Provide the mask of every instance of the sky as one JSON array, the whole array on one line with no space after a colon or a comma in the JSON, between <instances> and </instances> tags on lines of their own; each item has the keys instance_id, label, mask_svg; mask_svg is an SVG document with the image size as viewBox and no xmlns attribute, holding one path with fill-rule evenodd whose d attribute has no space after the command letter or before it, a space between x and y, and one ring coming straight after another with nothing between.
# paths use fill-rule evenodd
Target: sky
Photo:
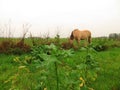
<instances>
[{"instance_id":1,"label":"sky","mask_svg":"<svg viewBox=\"0 0 120 90\"><path fill-rule=\"evenodd\" d=\"M6 36L8 28L6 27L10 27L11 33L12 31L13 36L21 36L24 30L23 29L23 24L25 25L27 24L26 28L29 27L29 32L31 32L33 36L37 36L49 34L50 37L54 37L57 33L59 33L61 37L69 37L72 30L77 29L75 28L82 30L87 29L91 31L93 37L106 36L107 36L111 33L120 33L120 0L0 0L0 33L4 33L5 34L0 34Z\"/></svg>"}]
</instances>

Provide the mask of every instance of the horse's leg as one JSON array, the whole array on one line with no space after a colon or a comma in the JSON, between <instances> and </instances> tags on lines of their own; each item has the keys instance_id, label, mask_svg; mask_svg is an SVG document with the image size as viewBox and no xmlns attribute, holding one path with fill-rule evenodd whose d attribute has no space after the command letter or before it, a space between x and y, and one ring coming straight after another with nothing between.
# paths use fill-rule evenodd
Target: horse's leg
<instances>
[{"instance_id":1,"label":"horse's leg","mask_svg":"<svg viewBox=\"0 0 120 90\"><path fill-rule=\"evenodd\" d=\"M80 45L80 39L76 39L76 41L78 45L79 48Z\"/></svg>"},{"instance_id":2,"label":"horse's leg","mask_svg":"<svg viewBox=\"0 0 120 90\"><path fill-rule=\"evenodd\" d=\"M84 44L85 47L87 47L88 43L88 39L85 39Z\"/></svg>"},{"instance_id":3,"label":"horse's leg","mask_svg":"<svg viewBox=\"0 0 120 90\"><path fill-rule=\"evenodd\" d=\"M88 41L90 45L91 42L91 37L92 36L88 37Z\"/></svg>"}]
</instances>

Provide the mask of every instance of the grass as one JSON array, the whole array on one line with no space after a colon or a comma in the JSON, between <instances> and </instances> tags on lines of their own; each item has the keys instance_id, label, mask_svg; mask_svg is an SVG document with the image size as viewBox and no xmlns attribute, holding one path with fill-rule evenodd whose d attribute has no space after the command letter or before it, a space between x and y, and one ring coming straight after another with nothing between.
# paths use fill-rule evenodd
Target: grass
<instances>
[{"instance_id":1,"label":"grass","mask_svg":"<svg viewBox=\"0 0 120 90\"><path fill-rule=\"evenodd\" d=\"M89 85L96 90L120 90L120 57L119 50L120 52L120 48L119 46L114 48L112 47L107 50L95 53L96 52L91 52L91 53L96 60L99 64L100 66L100 70L97 75L98 75L96 80L91 84ZM5 81L9 79L10 76L14 76L17 71L18 73L18 70L19 64L14 62L13 59L19 55L14 55L0 54L0 90L7 90L11 87L11 83L5 84ZM30 73L25 70L24 72L19 72L19 75L18 82L13 83L16 84L19 88L21 90L34 90L35 84L40 83L38 79L39 78L39 73L40 71L35 72L31 73ZM69 61L67 60L64 61L69 62L69 65L74 68L76 65L80 64L87 53L83 50L76 50L73 56L73 57L70 58ZM117 41L117 42L112 40L108 42L110 46L114 45L112 43L115 45L119 45L119 41ZM93 42L94 44L99 42L100 41L94 42L97 40L93 39ZM29 43L31 46L30 40L26 40L26 43ZM27 55L26 54L24 54L19 57L23 57ZM61 40L64 41L66 41L66 39ZM31 70L32 68L34 72L34 70L32 67ZM66 66L65 68L67 68Z\"/></svg>"},{"instance_id":2,"label":"grass","mask_svg":"<svg viewBox=\"0 0 120 90\"><path fill-rule=\"evenodd\" d=\"M98 77L96 81L93 86L95 89L96 90L113 90L111 89L116 90L120 90L120 75L119 77L120 73L120 53L119 55L120 48L113 48L107 51L101 52L99 52L98 59L99 62L101 67L101 72L100 72Z\"/></svg>"},{"instance_id":3,"label":"grass","mask_svg":"<svg viewBox=\"0 0 120 90\"><path fill-rule=\"evenodd\" d=\"M1 90L5 90L8 89L8 86L4 85L4 83L9 77L11 75L16 72L16 70L17 66L13 64L13 58L16 56L8 55L0 54L0 88Z\"/></svg>"},{"instance_id":4,"label":"grass","mask_svg":"<svg viewBox=\"0 0 120 90\"><path fill-rule=\"evenodd\" d=\"M106 51L98 52L96 53L98 54L94 53L93 52L94 59L95 57L98 62L99 62L101 70L100 71L98 74L98 77L95 82L94 82L90 85L96 90L120 90L120 53L119 55L120 48L112 48ZM73 57L72 61L73 59L75 62L77 64L82 62L80 61L79 61L81 57L81 56L84 57L86 53L87 52L83 52L84 51L80 52L76 52L76 55L75 56L78 60L78 61L75 61Z\"/></svg>"}]
</instances>

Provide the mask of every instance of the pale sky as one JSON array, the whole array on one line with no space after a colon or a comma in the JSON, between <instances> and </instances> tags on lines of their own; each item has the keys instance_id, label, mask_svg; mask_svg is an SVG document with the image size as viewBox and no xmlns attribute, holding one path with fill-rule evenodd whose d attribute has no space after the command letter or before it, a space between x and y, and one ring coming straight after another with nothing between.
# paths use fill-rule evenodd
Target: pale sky
<instances>
[{"instance_id":1,"label":"pale sky","mask_svg":"<svg viewBox=\"0 0 120 90\"><path fill-rule=\"evenodd\" d=\"M5 27L5 24L11 23L11 30L14 34L14 36L20 36L23 31L22 26L22 25L27 23L31 24L31 26L29 30L33 35L37 35L38 36L42 34L45 34L49 32L50 36L55 36L55 35L58 31L62 38L63 37L69 37L70 34L72 30L77 28L81 30L85 29L89 29L92 33L93 36L108 36L110 32L111 33L116 32L116 33L120 33L120 0L0 0L0 28L3 27L1 28ZM6 29L1 29L4 30Z\"/></svg>"}]
</instances>

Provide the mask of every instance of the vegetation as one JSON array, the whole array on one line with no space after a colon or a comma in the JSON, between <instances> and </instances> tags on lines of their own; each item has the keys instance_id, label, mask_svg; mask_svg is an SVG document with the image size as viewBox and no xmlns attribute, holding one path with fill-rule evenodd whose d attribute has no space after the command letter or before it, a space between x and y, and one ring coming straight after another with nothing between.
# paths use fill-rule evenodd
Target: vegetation
<instances>
[{"instance_id":1,"label":"vegetation","mask_svg":"<svg viewBox=\"0 0 120 90\"><path fill-rule=\"evenodd\" d=\"M25 39L20 46L17 46L19 41L20 43L22 39L0 39L0 90L119 90L120 88L120 63L120 57L119 53L120 49L120 41L104 38L93 38L92 43L86 47L84 47L84 41L81 42L81 47L77 47L75 42L72 46L66 41L68 41L67 39L63 39L58 35L54 38L56 39L46 38L35 38L33 37Z\"/></svg>"}]
</instances>

